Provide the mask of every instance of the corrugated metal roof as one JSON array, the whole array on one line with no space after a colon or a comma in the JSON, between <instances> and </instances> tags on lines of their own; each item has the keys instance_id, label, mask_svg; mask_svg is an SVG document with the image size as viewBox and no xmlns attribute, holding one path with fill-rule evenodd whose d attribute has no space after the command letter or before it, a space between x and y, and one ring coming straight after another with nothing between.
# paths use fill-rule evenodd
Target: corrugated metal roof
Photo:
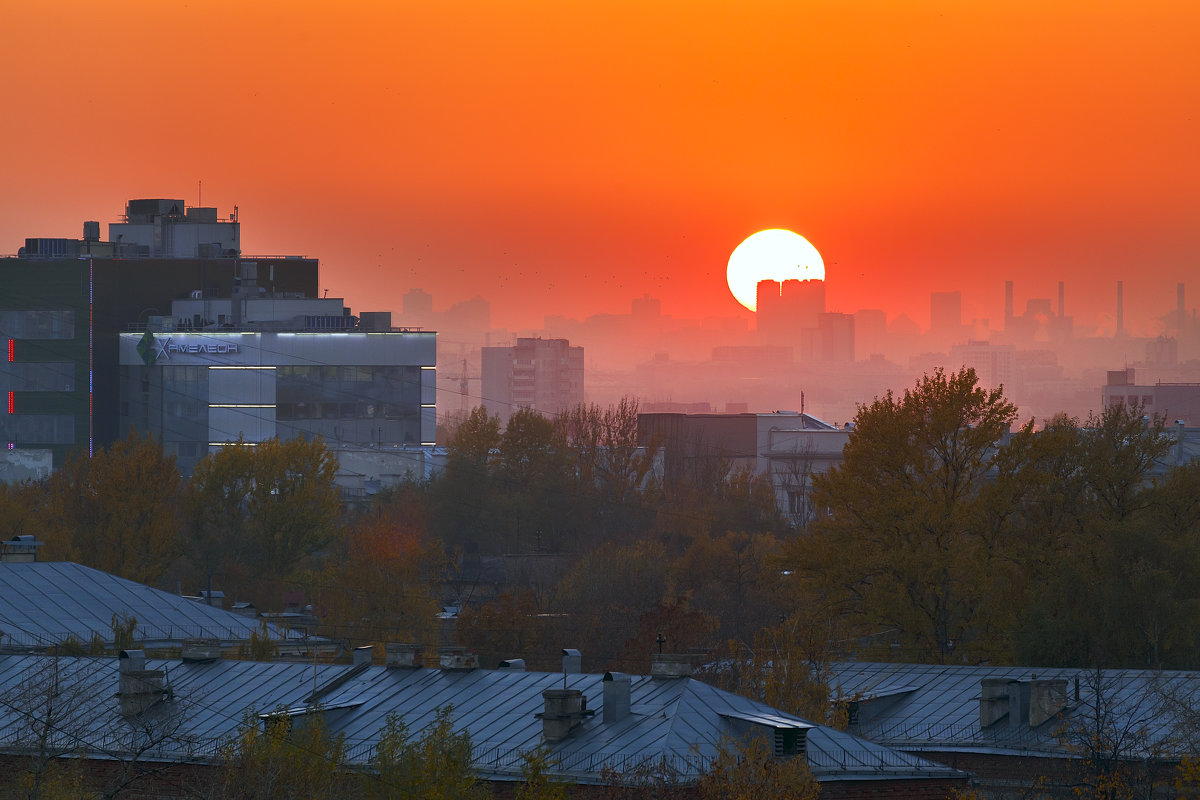
<instances>
[{"instance_id":1,"label":"corrugated metal roof","mask_svg":"<svg viewBox=\"0 0 1200 800\"><path fill-rule=\"evenodd\" d=\"M1141 670L1095 670L1072 668L957 666L843 662L833 665L833 683L840 698L860 701L859 722L850 729L859 735L890 746L915 751L952 751L1061 755L1070 752L1066 741L1081 724L1095 721L1098 716L1117 730L1129 731L1136 748L1161 755L1180 751L1179 733L1190 723L1178 711L1200 706L1200 673ZM1066 681L1066 707L1060 714L1035 727L1006 718L987 726L980 725L981 682L986 678L1013 681L1056 680ZM1105 710L1096 714L1098 698Z\"/></svg>"},{"instance_id":2,"label":"corrugated metal roof","mask_svg":"<svg viewBox=\"0 0 1200 800\"><path fill-rule=\"evenodd\" d=\"M137 621L135 637L150 647L177 644L188 637L216 638L227 644L246 640L259 629L259 621L196 602L72 562L44 562L20 563L0 562L0 650L25 650L43 648L71 639L86 645L96 636L107 644L113 641L112 617L134 617ZM267 626L272 638L300 640L304 637L274 626Z\"/></svg>"},{"instance_id":3,"label":"corrugated metal roof","mask_svg":"<svg viewBox=\"0 0 1200 800\"><path fill-rule=\"evenodd\" d=\"M351 762L367 764L390 713L398 715L412 735L430 726L439 710L452 705L454 729L470 734L475 766L482 776L501 780L519 778L523 754L542 745L542 691L564 687L580 690L595 713L549 750L556 772L577 782L597 781L606 766L620 772L651 764L664 767L686 782L703 774L722 739L734 735L728 716L770 726L808 727L806 756L819 781L938 778L962 774L824 726L813 726L799 718L691 679L661 679L631 676L631 714L615 722L603 719L603 675L476 670L394 669L372 666L336 684L353 666L227 661L199 664L151 660L145 668L165 671L174 699L154 711L178 727L149 757L195 759L212 758L251 715L290 708L295 713L317 686L336 686L322 697L324 718L331 733L344 735ZM28 691L56 670L81 709L60 734L71 748L101 755L119 750L121 732L131 729L117 711L118 660L14 655L0 657L0 750L20 749L25 707L37 693Z\"/></svg>"}]
</instances>

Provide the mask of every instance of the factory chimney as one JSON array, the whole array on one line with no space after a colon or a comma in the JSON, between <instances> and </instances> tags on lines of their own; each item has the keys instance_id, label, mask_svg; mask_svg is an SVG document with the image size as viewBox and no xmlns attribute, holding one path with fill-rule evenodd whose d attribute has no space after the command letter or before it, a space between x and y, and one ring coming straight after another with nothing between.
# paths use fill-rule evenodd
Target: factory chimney
<instances>
[{"instance_id":1,"label":"factory chimney","mask_svg":"<svg viewBox=\"0 0 1200 800\"><path fill-rule=\"evenodd\" d=\"M1065 289L1064 282L1060 281L1058 284L1058 307L1057 314L1060 319L1065 318Z\"/></svg>"},{"instance_id":2,"label":"factory chimney","mask_svg":"<svg viewBox=\"0 0 1200 800\"><path fill-rule=\"evenodd\" d=\"M1117 298L1116 321L1116 331L1115 335L1119 337L1124 335L1123 318L1123 281L1117 281Z\"/></svg>"},{"instance_id":3,"label":"factory chimney","mask_svg":"<svg viewBox=\"0 0 1200 800\"><path fill-rule=\"evenodd\" d=\"M1005 283L1005 331L1010 333L1012 329L1013 313L1013 281L1008 279Z\"/></svg>"}]
</instances>

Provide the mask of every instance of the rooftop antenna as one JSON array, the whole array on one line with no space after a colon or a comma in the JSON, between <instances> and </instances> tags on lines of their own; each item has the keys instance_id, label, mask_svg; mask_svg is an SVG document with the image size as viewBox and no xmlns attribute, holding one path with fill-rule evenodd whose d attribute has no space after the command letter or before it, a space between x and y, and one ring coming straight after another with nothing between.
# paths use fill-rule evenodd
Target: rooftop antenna
<instances>
[{"instance_id":1,"label":"rooftop antenna","mask_svg":"<svg viewBox=\"0 0 1200 800\"><path fill-rule=\"evenodd\" d=\"M667 640L663 635L660 630L657 634L655 641L658 645L659 654L661 655L663 651L663 646Z\"/></svg>"}]
</instances>

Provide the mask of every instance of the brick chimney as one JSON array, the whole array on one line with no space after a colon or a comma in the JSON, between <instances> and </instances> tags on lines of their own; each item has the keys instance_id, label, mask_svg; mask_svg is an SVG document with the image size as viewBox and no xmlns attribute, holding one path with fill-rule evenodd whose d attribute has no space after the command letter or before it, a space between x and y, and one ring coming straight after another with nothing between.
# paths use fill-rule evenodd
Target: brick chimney
<instances>
[{"instance_id":1,"label":"brick chimney","mask_svg":"<svg viewBox=\"0 0 1200 800\"><path fill-rule=\"evenodd\" d=\"M408 669L423 667L423 649L419 644L405 643L386 643L385 661L387 668L403 668Z\"/></svg>"},{"instance_id":2,"label":"brick chimney","mask_svg":"<svg viewBox=\"0 0 1200 800\"><path fill-rule=\"evenodd\" d=\"M145 670L146 657L142 650L122 650L119 655L119 709L122 716L138 716L159 702L170 697L170 691L164 684L165 673L161 670Z\"/></svg>"}]
</instances>

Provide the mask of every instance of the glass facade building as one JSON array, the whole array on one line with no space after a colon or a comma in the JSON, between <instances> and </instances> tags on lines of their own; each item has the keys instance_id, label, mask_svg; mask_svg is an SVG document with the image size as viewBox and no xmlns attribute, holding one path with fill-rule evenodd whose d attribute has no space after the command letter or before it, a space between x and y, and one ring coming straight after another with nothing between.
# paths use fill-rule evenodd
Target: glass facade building
<instances>
[{"instance_id":1,"label":"glass facade building","mask_svg":"<svg viewBox=\"0 0 1200 800\"><path fill-rule=\"evenodd\" d=\"M181 472L187 476L208 451L242 440L249 443L300 436L310 440L319 436L331 445L348 444L379 447L395 445L433 445L436 425L435 390L436 333L424 331L384 332L334 332L123 332L120 344L121 402L120 413L122 434L133 428L162 440L166 453L176 455Z\"/></svg>"}]
</instances>

